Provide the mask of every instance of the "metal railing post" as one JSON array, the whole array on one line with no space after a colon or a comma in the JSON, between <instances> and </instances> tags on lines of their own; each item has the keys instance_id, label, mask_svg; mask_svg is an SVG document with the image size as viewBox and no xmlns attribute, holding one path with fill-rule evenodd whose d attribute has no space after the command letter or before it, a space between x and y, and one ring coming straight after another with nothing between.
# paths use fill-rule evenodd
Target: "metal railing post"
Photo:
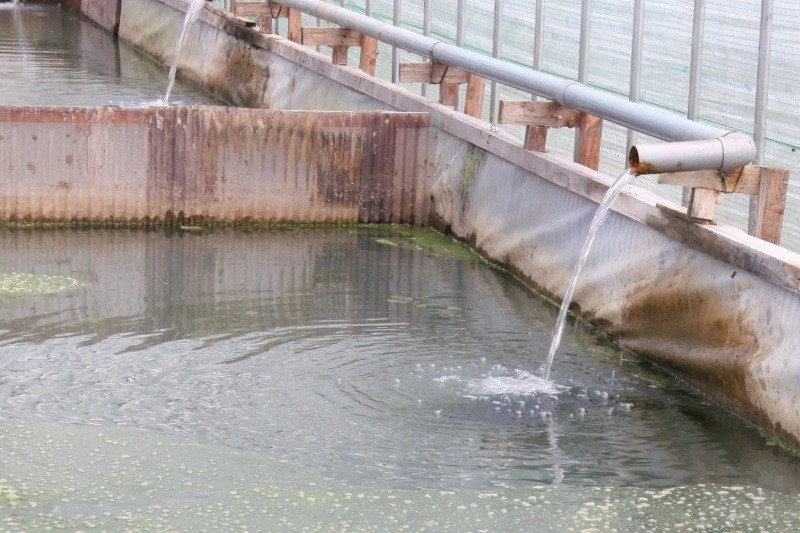
<instances>
[{"instance_id":1,"label":"metal railing post","mask_svg":"<svg viewBox=\"0 0 800 533\"><path fill-rule=\"evenodd\" d=\"M635 0L634 7L630 75L629 100L633 102L638 102L640 97L641 81L642 54L644 25L644 0ZM637 133L634 129L628 128L627 133L627 140L625 156L626 165L628 161L627 155L630 151L631 147L636 143Z\"/></svg>"},{"instance_id":2,"label":"metal railing post","mask_svg":"<svg viewBox=\"0 0 800 533\"><path fill-rule=\"evenodd\" d=\"M545 0L536 0L535 17L533 64L533 68L538 71L541 70L541 66L543 57L544 9Z\"/></svg>"},{"instance_id":3,"label":"metal railing post","mask_svg":"<svg viewBox=\"0 0 800 533\"><path fill-rule=\"evenodd\" d=\"M396 84L399 83L399 53L397 45L392 45L392 72L391 81ZM393 10L392 25L396 27L400 27L401 9L401 0L393 0Z\"/></svg>"},{"instance_id":4,"label":"metal railing post","mask_svg":"<svg viewBox=\"0 0 800 533\"><path fill-rule=\"evenodd\" d=\"M365 15L369 17L372 17L373 11L373 0L366 0L365 3Z\"/></svg>"},{"instance_id":5,"label":"metal railing post","mask_svg":"<svg viewBox=\"0 0 800 533\"><path fill-rule=\"evenodd\" d=\"M423 5L423 34L425 37L429 37L431 32L431 18L432 0L424 0ZM421 92L421 96L427 96L428 88L428 83L422 83ZM425 58L426 62L429 58Z\"/></svg>"},{"instance_id":6,"label":"metal railing post","mask_svg":"<svg viewBox=\"0 0 800 533\"><path fill-rule=\"evenodd\" d=\"M579 53L578 78L578 82L585 86L588 78L588 63L590 44L590 38L591 4L591 0L582 0ZM581 129L576 129L575 136L574 158L577 160L579 155L579 141L581 133Z\"/></svg>"},{"instance_id":7,"label":"metal railing post","mask_svg":"<svg viewBox=\"0 0 800 533\"><path fill-rule=\"evenodd\" d=\"M705 0L694 0L693 20L689 87L687 117L691 120L696 120L699 114L700 74L702 67L702 59L704 39L705 11ZM691 192L690 188L684 187L682 193L682 204L687 207L690 201Z\"/></svg>"},{"instance_id":8,"label":"metal railing post","mask_svg":"<svg viewBox=\"0 0 800 533\"><path fill-rule=\"evenodd\" d=\"M466 21L466 0L458 0L457 7L457 15L456 38L456 46L463 48L465 39ZM455 108L458 109L461 101L461 95L462 89L459 83L458 90L458 102Z\"/></svg>"},{"instance_id":9,"label":"metal railing post","mask_svg":"<svg viewBox=\"0 0 800 533\"><path fill-rule=\"evenodd\" d=\"M762 165L764 161L764 154L766 143L767 110L769 87L769 75L771 59L773 7L773 0L762 0L761 8L757 76L754 123L754 140L757 151L753 163L757 165ZM759 197L751 196L750 201L748 223L748 233L754 235Z\"/></svg>"},{"instance_id":10,"label":"metal railing post","mask_svg":"<svg viewBox=\"0 0 800 533\"><path fill-rule=\"evenodd\" d=\"M492 57L496 59L500 57L502 44L502 23L503 0L495 0L494 9L493 44ZM496 126L498 117L499 98L497 82L492 79L490 94L490 123Z\"/></svg>"}]
</instances>

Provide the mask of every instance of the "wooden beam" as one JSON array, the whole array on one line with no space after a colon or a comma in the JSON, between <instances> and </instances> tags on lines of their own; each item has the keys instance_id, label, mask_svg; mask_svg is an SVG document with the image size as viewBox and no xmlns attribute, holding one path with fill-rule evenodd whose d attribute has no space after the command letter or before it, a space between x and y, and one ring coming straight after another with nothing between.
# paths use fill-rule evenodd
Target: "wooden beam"
<instances>
[{"instance_id":1,"label":"wooden beam","mask_svg":"<svg viewBox=\"0 0 800 533\"><path fill-rule=\"evenodd\" d=\"M755 165L747 165L744 167L735 169L728 172L723 172L712 170L670 173L664 173L659 176L657 183L673 185L678 185L690 188L700 188L730 193L751 194L749 195L759 194L762 174L774 169Z\"/></svg>"},{"instance_id":2,"label":"wooden beam","mask_svg":"<svg viewBox=\"0 0 800 533\"><path fill-rule=\"evenodd\" d=\"M233 4L233 12L235 16L254 16L274 19L275 18L285 18L289 16L289 8L276 2L262 1L235 0Z\"/></svg>"},{"instance_id":3,"label":"wooden beam","mask_svg":"<svg viewBox=\"0 0 800 533\"><path fill-rule=\"evenodd\" d=\"M330 46L330 47L343 46L348 47L361 45L361 34L353 30L345 28L329 28L303 27L301 31L301 43L305 45Z\"/></svg>"},{"instance_id":4,"label":"wooden beam","mask_svg":"<svg viewBox=\"0 0 800 533\"><path fill-rule=\"evenodd\" d=\"M464 109L464 113L475 118L481 118L483 108L483 104L485 89L485 78L471 73L468 76L467 88Z\"/></svg>"},{"instance_id":5,"label":"wooden beam","mask_svg":"<svg viewBox=\"0 0 800 533\"><path fill-rule=\"evenodd\" d=\"M784 169L767 168L761 175L757 204L755 212L755 220L751 222L751 234L764 240L779 245L780 239L790 172Z\"/></svg>"},{"instance_id":6,"label":"wooden beam","mask_svg":"<svg viewBox=\"0 0 800 533\"><path fill-rule=\"evenodd\" d=\"M375 75L376 64L378 43L377 39L362 34L359 64L359 68L366 73L372 76Z\"/></svg>"},{"instance_id":7,"label":"wooden beam","mask_svg":"<svg viewBox=\"0 0 800 533\"><path fill-rule=\"evenodd\" d=\"M467 83L469 80L469 73L462 69L435 62L423 62L419 63L401 63L399 67L399 73L400 81L407 83L454 84Z\"/></svg>"},{"instance_id":8,"label":"wooden beam","mask_svg":"<svg viewBox=\"0 0 800 533\"><path fill-rule=\"evenodd\" d=\"M502 124L510 124L545 127L565 127L572 128L580 125L581 111L564 107L554 102L541 102L506 100L501 100L499 106L499 115L498 122Z\"/></svg>"},{"instance_id":9,"label":"wooden beam","mask_svg":"<svg viewBox=\"0 0 800 533\"><path fill-rule=\"evenodd\" d=\"M721 172L714 170L706 170L704 171L678 172L674 173L664 173L660 174L657 180L659 184L676 185L691 188L700 188L710 190L727 192L725 182Z\"/></svg>"},{"instance_id":10,"label":"wooden beam","mask_svg":"<svg viewBox=\"0 0 800 533\"><path fill-rule=\"evenodd\" d=\"M603 122L602 118L586 113L581 113L580 127L580 133L578 142L576 162L594 170L598 170L600 157L600 148L602 136L602 128Z\"/></svg>"}]
</instances>

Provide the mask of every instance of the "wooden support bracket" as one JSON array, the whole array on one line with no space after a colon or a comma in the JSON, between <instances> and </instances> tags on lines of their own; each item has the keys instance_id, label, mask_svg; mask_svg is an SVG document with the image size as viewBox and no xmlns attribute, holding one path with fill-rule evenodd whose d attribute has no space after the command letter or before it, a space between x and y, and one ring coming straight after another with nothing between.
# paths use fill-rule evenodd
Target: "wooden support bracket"
<instances>
[{"instance_id":1,"label":"wooden support bracket","mask_svg":"<svg viewBox=\"0 0 800 533\"><path fill-rule=\"evenodd\" d=\"M576 162L595 170L599 167L600 145L602 134L602 119L593 115L562 106L554 102L543 102L500 100L498 123L505 124L527 125L524 146L528 150L544 151L546 146L547 128L579 128L580 132L576 154Z\"/></svg>"},{"instance_id":2,"label":"wooden support bracket","mask_svg":"<svg viewBox=\"0 0 800 533\"><path fill-rule=\"evenodd\" d=\"M402 83L427 83L441 86L439 103L454 107L458 107L458 89L460 84L468 84L464 106L464 113L479 119L482 113L485 88L485 79L462 69L441 63L435 62L424 62L420 63L401 63L399 67L399 78Z\"/></svg>"},{"instance_id":3,"label":"wooden support bracket","mask_svg":"<svg viewBox=\"0 0 800 533\"><path fill-rule=\"evenodd\" d=\"M359 68L368 74L374 75L377 55L377 40L353 30L346 28L330 28L302 27L300 41L303 45L328 46L332 48L332 63L339 65L346 65L349 47L356 46L361 48L359 64Z\"/></svg>"},{"instance_id":4,"label":"wooden support bracket","mask_svg":"<svg viewBox=\"0 0 800 533\"><path fill-rule=\"evenodd\" d=\"M753 165L747 165L728 172L708 171L665 173L659 176L658 182L663 184L678 185L691 188L692 192L688 215L703 222L713 219L713 208L716 203L711 201L709 193L737 193L757 196L757 207L749 225L749 230L752 235L773 243L779 244L790 171ZM698 191L710 191L707 193L698 193Z\"/></svg>"},{"instance_id":5,"label":"wooden support bracket","mask_svg":"<svg viewBox=\"0 0 800 533\"><path fill-rule=\"evenodd\" d=\"M273 33L273 20L280 18L288 18L288 39L294 42L300 42L300 30L302 13L295 9L290 8L277 2L260 0L234 0L232 4L232 10L235 16L239 17L248 16L257 17L259 26L267 33Z\"/></svg>"}]
</instances>

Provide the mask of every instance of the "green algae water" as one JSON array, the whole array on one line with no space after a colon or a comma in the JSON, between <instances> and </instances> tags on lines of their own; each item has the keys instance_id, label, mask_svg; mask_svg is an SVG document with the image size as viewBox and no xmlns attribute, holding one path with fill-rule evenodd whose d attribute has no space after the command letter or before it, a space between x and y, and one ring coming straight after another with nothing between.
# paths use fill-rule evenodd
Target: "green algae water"
<instances>
[{"instance_id":1,"label":"green algae water","mask_svg":"<svg viewBox=\"0 0 800 533\"><path fill-rule=\"evenodd\" d=\"M0 230L0 337L0 530L183 530L513 531L616 530L794 530L800 523L800 460L652 366L576 322L567 328L551 386L539 380L557 309L507 274L488 265L468 249L429 230L373 227L327 228L298 227L246 232L227 230L192 232Z\"/></svg>"}]
</instances>

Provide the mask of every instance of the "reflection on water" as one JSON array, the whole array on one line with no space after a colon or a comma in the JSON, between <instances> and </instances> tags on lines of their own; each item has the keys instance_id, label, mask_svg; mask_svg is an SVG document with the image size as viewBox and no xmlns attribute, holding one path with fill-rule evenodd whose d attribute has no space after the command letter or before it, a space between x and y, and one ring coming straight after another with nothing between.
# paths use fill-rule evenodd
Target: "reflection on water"
<instances>
[{"instance_id":1,"label":"reflection on water","mask_svg":"<svg viewBox=\"0 0 800 533\"><path fill-rule=\"evenodd\" d=\"M564 336L564 357L554 371L558 389L542 390L536 377L545 358L556 310L510 277L451 245L436 247L436 234L418 229L343 228L173 234L126 231L0 231L0 272L18 281L16 298L0 298L0 427L8 439L0 438L0 508L4 489L38 505L22 525L55 524L43 518L54 506L71 519L109 511L114 521L140 510L196 508L220 520L220 501L246 515L253 509L231 495L239 492L288 520L298 520L297 502L312 506L319 518L335 512L342 524L354 518L346 508L375 513L388 528L392 497L413 503L420 521L449 518L461 508L494 514L511 508L505 527L518 528L546 497L553 520L577 516L582 501L593 501L635 515L639 498L659 504L661 524L678 524L662 503L692 501L738 508L764 493L780 500L784 520L797 508L798 460L767 444L759 434L633 356L620 351L578 325ZM32 285L31 281L45 275L60 283ZM532 495L531 487L565 487ZM302 514L301 524L314 524L316 514ZM529 506L498 499L513 496ZM364 501L348 503L360 490ZM40 471L30 465L52 464Z\"/></svg>"},{"instance_id":2,"label":"reflection on water","mask_svg":"<svg viewBox=\"0 0 800 533\"><path fill-rule=\"evenodd\" d=\"M6 8L0 9L0 105L106 105L110 104L134 106L157 101L164 93L167 83L167 73L165 68L76 14L56 6L0 4ZM212 96L192 85L179 80L173 92L172 102L190 104L219 103Z\"/></svg>"}]
</instances>

